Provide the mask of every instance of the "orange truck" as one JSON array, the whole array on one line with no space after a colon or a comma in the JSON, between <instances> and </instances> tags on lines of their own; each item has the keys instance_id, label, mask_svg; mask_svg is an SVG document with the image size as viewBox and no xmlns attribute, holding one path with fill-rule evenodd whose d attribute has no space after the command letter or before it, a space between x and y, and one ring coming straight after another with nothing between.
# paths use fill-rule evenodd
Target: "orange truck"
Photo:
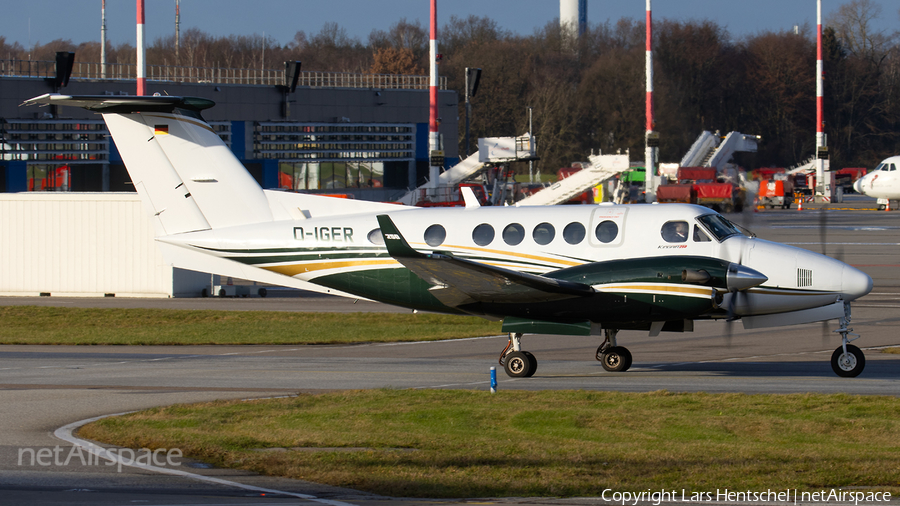
<instances>
[{"instance_id":1,"label":"orange truck","mask_svg":"<svg viewBox=\"0 0 900 506\"><path fill-rule=\"evenodd\" d=\"M763 180L759 182L758 201L758 205L762 207L789 209L793 201L792 188L785 188L787 181L777 180ZM789 182L786 186L790 186Z\"/></svg>"}]
</instances>

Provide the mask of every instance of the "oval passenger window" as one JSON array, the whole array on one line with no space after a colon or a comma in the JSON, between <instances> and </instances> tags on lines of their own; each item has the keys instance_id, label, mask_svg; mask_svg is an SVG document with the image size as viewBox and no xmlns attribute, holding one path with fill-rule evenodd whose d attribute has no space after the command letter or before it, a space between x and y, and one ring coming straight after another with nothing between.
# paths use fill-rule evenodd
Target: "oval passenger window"
<instances>
[{"instance_id":1,"label":"oval passenger window","mask_svg":"<svg viewBox=\"0 0 900 506\"><path fill-rule=\"evenodd\" d=\"M573 245L581 243L584 239L585 235L585 228L580 222L573 222L564 227L563 236L566 242Z\"/></svg>"},{"instance_id":2,"label":"oval passenger window","mask_svg":"<svg viewBox=\"0 0 900 506\"><path fill-rule=\"evenodd\" d=\"M474 230L472 236L474 242L480 246L485 246L489 244L494 240L495 232L492 226L488 224L479 224Z\"/></svg>"},{"instance_id":3,"label":"oval passenger window","mask_svg":"<svg viewBox=\"0 0 900 506\"><path fill-rule=\"evenodd\" d=\"M555 238L555 228L550 224L545 222L536 226L533 231L533 238L536 243L540 245L547 245Z\"/></svg>"},{"instance_id":4,"label":"oval passenger window","mask_svg":"<svg viewBox=\"0 0 900 506\"><path fill-rule=\"evenodd\" d=\"M602 243L609 243L616 239L618 232L618 227L615 222L607 220L600 223L595 230L595 237Z\"/></svg>"},{"instance_id":5,"label":"oval passenger window","mask_svg":"<svg viewBox=\"0 0 900 506\"><path fill-rule=\"evenodd\" d=\"M368 233L367 238L370 243L377 245L384 245L384 239L382 234L380 228L376 228Z\"/></svg>"},{"instance_id":6,"label":"oval passenger window","mask_svg":"<svg viewBox=\"0 0 900 506\"><path fill-rule=\"evenodd\" d=\"M446 231L442 225L437 224L429 226L425 231L424 236L425 241L429 246L436 247L442 245L446 237Z\"/></svg>"},{"instance_id":7,"label":"oval passenger window","mask_svg":"<svg viewBox=\"0 0 900 506\"><path fill-rule=\"evenodd\" d=\"M523 241L525 234L525 230L523 226L514 222L504 228L502 236L505 243L509 245L518 245Z\"/></svg>"}]
</instances>

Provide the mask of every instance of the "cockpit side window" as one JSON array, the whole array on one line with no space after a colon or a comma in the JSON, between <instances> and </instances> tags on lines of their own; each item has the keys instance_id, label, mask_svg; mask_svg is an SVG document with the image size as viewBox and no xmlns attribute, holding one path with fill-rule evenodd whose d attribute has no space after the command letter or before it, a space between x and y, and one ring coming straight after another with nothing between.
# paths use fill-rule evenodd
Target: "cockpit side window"
<instances>
[{"instance_id":1,"label":"cockpit side window","mask_svg":"<svg viewBox=\"0 0 900 506\"><path fill-rule=\"evenodd\" d=\"M664 224L661 229L662 238L667 242L674 243L686 242L688 237L689 227L687 221L672 221Z\"/></svg>"},{"instance_id":2,"label":"cockpit side window","mask_svg":"<svg viewBox=\"0 0 900 506\"><path fill-rule=\"evenodd\" d=\"M895 171L896 169L895 164L891 163L890 165L890 169L888 170L892 171Z\"/></svg>"},{"instance_id":3,"label":"cockpit side window","mask_svg":"<svg viewBox=\"0 0 900 506\"><path fill-rule=\"evenodd\" d=\"M733 235L741 235L740 231L736 226L720 215L716 214L709 214L698 217L697 220L702 223L707 230L712 234L717 241L721 241Z\"/></svg>"},{"instance_id":4,"label":"cockpit side window","mask_svg":"<svg viewBox=\"0 0 900 506\"><path fill-rule=\"evenodd\" d=\"M692 227L694 228L693 237L693 242L711 242L711 239L709 237L702 229L699 225L696 224Z\"/></svg>"}]
</instances>

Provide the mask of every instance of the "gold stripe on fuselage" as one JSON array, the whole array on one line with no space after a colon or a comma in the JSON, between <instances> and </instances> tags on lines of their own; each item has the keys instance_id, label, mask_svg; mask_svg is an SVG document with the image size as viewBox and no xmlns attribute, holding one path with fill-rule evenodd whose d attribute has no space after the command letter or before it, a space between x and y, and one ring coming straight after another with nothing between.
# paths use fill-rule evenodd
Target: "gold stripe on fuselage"
<instances>
[{"instance_id":1,"label":"gold stripe on fuselage","mask_svg":"<svg viewBox=\"0 0 900 506\"><path fill-rule=\"evenodd\" d=\"M481 253L485 253L527 259L550 264L556 264L547 266L548 267L564 266L569 267L582 265L586 262L581 262L550 257L500 250L454 245L446 245L446 249L450 250L454 249L471 251ZM410 243L416 245L417 247L432 248L424 243ZM500 259L493 259L496 261L500 261Z\"/></svg>"},{"instance_id":2,"label":"gold stripe on fuselage","mask_svg":"<svg viewBox=\"0 0 900 506\"><path fill-rule=\"evenodd\" d=\"M307 273L333 269L341 269L357 267L384 266L397 266L401 264L393 259L380 259L378 260L358 260L322 262L311 262L295 264L262 266L261 268L270 271L293 277L297 275Z\"/></svg>"},{"instance_id":3,"label":"gold stripe on fuselage","mask_svg":"<svg viewBox=\"0 0 900 506\"><path fill-rule=\"evenodd\" d=\"M609 284L607 285L595 285L594 287L597 291L606 292L626 292L649 293L656 293L660 292L669 294L696 297L709 297L713 294L713 289L709 287L705 287L665 284Z\"/></svg>"}]
</instances>

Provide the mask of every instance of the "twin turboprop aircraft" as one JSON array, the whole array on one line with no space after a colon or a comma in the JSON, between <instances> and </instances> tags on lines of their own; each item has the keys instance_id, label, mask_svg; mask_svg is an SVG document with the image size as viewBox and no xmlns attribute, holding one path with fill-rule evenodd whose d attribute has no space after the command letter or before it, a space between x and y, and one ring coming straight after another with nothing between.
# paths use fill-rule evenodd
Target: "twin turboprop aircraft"
<instances>
[{"instance_id":1,"label":"twin turboprop aircraft","mask_svg":"<svg viewBox=\"0 0 900 506\"><path fill-rule=\"evenodd\" d=\"M145 207L152 216L163 255L177 267L377 301L419 310L471 315L500 320L511 339L499 358L509 376L525 378L536 373L537 360L521 347L523 334L596 335L605 337L595 356L607 371L625 371L632 365L632 354L616 342L619 330L639 330L651 333L692 331L695 320L718 319L741 320L746 328L761 328L839 319L842 344L832 355L832 368L839 376L857 376L865 366L864 354L850 343L850 302L870 292L873 280L866 274L828 256L747 236L722 216L704 207L676 204L525 207L480 207L471 192L464 192L465 208L418 208L261 189L199 113L214 104L206 99L160 96L148 97L70 96L48 94L25 103L79 106L102 114Z\"/></svg>"},{"instance_id":2,"label":"twin turboprop aircraft","mask_svg":"<svg viewBox=\"0 0 900 506\"><path fill-rule=\"evenodd\" d=\"M891 200L900 199L900 156L894 156L884 160L871 172L859 179L854 183L853 188L859 193L878 198L880 204L887 205L884 201Z\"/></svg>"}]
</instances>

